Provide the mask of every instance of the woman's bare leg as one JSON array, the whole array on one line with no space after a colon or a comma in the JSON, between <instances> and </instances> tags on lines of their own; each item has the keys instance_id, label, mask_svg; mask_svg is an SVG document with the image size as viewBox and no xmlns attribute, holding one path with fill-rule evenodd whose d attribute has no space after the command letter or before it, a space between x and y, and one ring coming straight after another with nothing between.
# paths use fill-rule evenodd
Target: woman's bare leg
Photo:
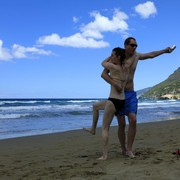
<instances>
[{"instance_id":1,"label":"woman's bare leg","mask_svg":"<svg viewBox=\"0 0 180 180\"><path fill-rule=\"evenodd\" d=\"M113 119L114 115L114 114L116 110L112 102L108 100L106 103L106 105L104 111L103 121L102 132L103 148L103 155L99 158L97 159L100 160L106 160L108 157L108 147L109 135L109 131L110 125Z\"/></svg>"},{"instance_id":2,"label":"woman's bare leg","mask_svg":"<svg viewBox=\"0 0 180 180\"><path fill-rule=\"evenodd\" d=\"M93 104L93 119L91 128L83 128L84 130L92 134L93 135L95 135L96 131L96 129L99 117L99 110L104 110L105 108L105 107L107 100L103 101L97 102Z\"/></svg>"}]
</instances>

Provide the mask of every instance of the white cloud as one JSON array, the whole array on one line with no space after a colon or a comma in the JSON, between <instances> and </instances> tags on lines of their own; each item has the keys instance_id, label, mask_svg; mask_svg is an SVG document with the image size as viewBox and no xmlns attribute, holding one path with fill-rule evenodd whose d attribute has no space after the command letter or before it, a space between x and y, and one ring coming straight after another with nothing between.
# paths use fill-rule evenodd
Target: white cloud
<instances>
[{"instance_id":1,"label":"white cloud","mask_svg":"<svg viewBox=\"0 0 180 180\"><path fill-rule=\"evenodd\" d=\"M102 16L99 12L95 12L95 11L91 13L91 16L95 18L95 20L94 21L89 23L86 25L84 25L81 29L82 32L85 33L88 31L100 33L105 32L111 32L124 31L128 30L128 24L124 21L129 17L126 14L118 10L115 10L111 21L108 17ZM96 33L92 33L92 38L93 36Z\"/></svg>"},{"instance_id":2,"label":"white cloud","mask_svg":"<svg viewBox=\"0 0 180 180\"><path fill-rule=\"evenodd\" d=\"M149 1L145 2L147 3L140 4L135 7L135 11L143 18L149 18L149 16L154 15L157 13L157 10L153 2Z\"/></svg>"},{"instance_id":3,"label":"white cloud","mask_svg":"<svg viewBox=\"0 0 180 180\"><path fill-rule=\"evenodd\" d=\"M61 37L57 34L53 34L41 37L38 39L37 43L44 45L46 44L51 45L68 46L72 47L85 48L100 48L109 46L109 43L103 40L103 33L106 32L119 32L123 35L127 33L126 32L128 29L128 25L125 21L129 18L128 17L125 13L120 11L117 9L115 9L111 20L107 16L102 16L98 11L94 11L89 14L93 17L94 17L94 21L91 22L85 25L82 25L79 30L81 31L77 33L68 37Z\"/></svg>"},{"instance_id":4,"label":"white cloud","mask_svg":"<svg viewBox=\"0 0 180 180\"><path fill-rule=\"evenodd\" d=\"M81 31L82 37L90 37L96 39L102 39L104 37L102 33L98 31L96 31L92 29L88 29L86 30L82 32Z\"/></svg>"},{"instance_id":5,"label":"white cloud","mask_svg":"<svg viewBox=\"0 0 180 180\"><path fill-rule=\"evenodd\" d=\"M15 58L26 58L30 56L35 54L36 55L49 55L52 53L49 51L45 51L45 50L34 47L26 47L16 44L14 44L12 49L12 53Z\"/></svg>"},{"instance_id":6,"label":"white cloud","mask_svg":"<svg viewBox=\"0 0 180 180\"><path fill-rule=\"evenodd\" d=\"M4 41L0 40L0 61L9 61L15 58L19 58L17 59L24 58L28 58L33 56L31 55L48 55L53 54L49 51L46 51L42 49L34 47L26 47L16 44L13 45L11 49L3 48L3 42Z\"/></svg>"},{"instance_id":7,"label":"white cloud","mask_svg":"<svg viewBox=\"0 0 180 180\"><path fill-rule=\"evenodd\" d=\"M53 45L66 46L79 48L82 47L86 48L89 47L93 48L106 47L110 44L104 41L96 41L95 39L88 37L88 38L83 36L81 33L77 33L71 36L67 37L65 37L61 38L58 34L53 34L48 36L44 36L39 38L38 43L42 44Z\"/></svg>"},{"instance_id":8,"label":"white cloud","mask_svg":"<svg viewBox=\"0 0 180 180\"><path fill-rule=\"evenodd\" d=\"M0 61L3 60L4 61L8 61L12 59L13 58L8 49L4 48L3 47L3 42L4 41L0 40Z\"/></svg>"},{"instance_id":9,"label":"white cloud","mask_svg":"<svg viewBox=\"0 0 180 180\"><path fill-rule=\"evenodd\" d=\"M73 22L76 23L79 21L79 18L74 16L73 18Z\"/></svg>"},{"instance_id":10,"label":"white cloud","mask_svg":"<svg viewBox=\"0 0 180 180\"><path fill-rule=\"evenodd\" d=\"M101 48L108 47L109 43L102 38L104 38L103 33L106 32L117 32L121 33L122 38L123 37L127 35L128 25L125 21L129 18L128 17L125 13L117 9L115 9L111 18L101 15L98 11L94 11L90 13L90 16L94 18L94 20L84 25L83 25L79 28L79 32L76 33L67 37L62 37L59 35L55 33L50 35L40 37L37 42L37 45L52 45L65 46L79 48ZM37 55L50 55L53 53L50 51L46 51L40 48L34 47L35 46L29 47L25 47L21 45L17 44L13 44L12 48L6 49L8 48L3 48L3 42L4 41L0 40L0 60L7 61L9 61L15 58L17 59L24 58L31 58ZM79 21L79 18L78 18L74 16L73 18L73 22L75 23Z\"/></svg>"}]
</instances>

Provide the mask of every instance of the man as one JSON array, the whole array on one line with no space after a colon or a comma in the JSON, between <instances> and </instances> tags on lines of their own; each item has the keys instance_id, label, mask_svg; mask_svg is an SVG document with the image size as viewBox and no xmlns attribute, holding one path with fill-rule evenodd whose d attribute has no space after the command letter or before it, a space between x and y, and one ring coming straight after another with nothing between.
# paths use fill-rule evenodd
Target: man
<instances>
[{"instance_id":1,"label":"man","mask_svg":"<svg viewBox=\"0 0 180 180\"><path fill-rule=\"evenodd\" d=\"M139 60L145 60L147 59L156 57L165 53L170 53L176 48L174 47L172 48L168 47L162 50L152 52L143 54L141 53L137 53L136 50L137 46L138 46L135 38L131 37L129 37L124 41L125 53L126 56L124 64L125 67L129 68L129 76L125 89L125 108L123 111L119 111L119 114L117 115L118 123L118 135L122 150L122 154L129 156L130 158L134 158L135 157L132 151L132 148L136 133L136 123L137 119L136 118L137 110L137 106L138 100L137 99L136 92L134 92L134 75L136 70L137 64ZM112 80L108 73L110 72L106 69L104 69L101 76L104 80L113 86L117 88L117 90L121 91L121 89L116 81ZM126 148L125 141L126 143L125 128L126 124L125 119L125 115L128 116L129 124L128 134L127 139L127 146Z\"/></svg>"}]
</instances>

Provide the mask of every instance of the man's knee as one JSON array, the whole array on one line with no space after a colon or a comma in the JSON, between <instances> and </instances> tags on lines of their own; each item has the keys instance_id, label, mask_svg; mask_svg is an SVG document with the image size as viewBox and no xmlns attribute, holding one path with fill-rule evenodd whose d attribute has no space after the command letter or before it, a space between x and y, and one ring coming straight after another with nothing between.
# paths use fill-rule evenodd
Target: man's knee
<instances>
[{"instance_id":1,"label":"man's knee","mask_svg":"<svg viewBox=\"0 0 180 180\"><path fill-rule=\"evenodd\" d=\"M128 114L128 119L130 124L136 124L137 120L136 115L135 113L132 113Z\"/></svg>"}]
</instances>

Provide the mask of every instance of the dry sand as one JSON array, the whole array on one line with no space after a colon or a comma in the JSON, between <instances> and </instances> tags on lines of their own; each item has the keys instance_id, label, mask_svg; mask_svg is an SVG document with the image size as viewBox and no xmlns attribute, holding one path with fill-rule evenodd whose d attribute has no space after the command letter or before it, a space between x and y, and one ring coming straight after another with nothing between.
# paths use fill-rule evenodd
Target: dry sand
<instances>
[{"instance_id":1,"label":"dry sand","mask_svg":"<svg viewBox=\"0 0 180 180\"><path fill-rule=\"evenodd\" d=\"M120 147L117 136L117 127L111 127L110 131L109 154L109 159L105 161L99 161L95 159L101 155L102 151L101 129L98 129L96 134L94 136L83 130L69 131L69 132L35 136L10 139L0 140L0 180L19 180L23 179L28 180L52 180L56 179L63 180L67 179L78 180L117 180L121 179L128 180L175 180L180 178L180 156L173 153L180 148L180 119L175 120L152 123L138 124L137 129L137 133L133 149L136 156L136 159L131 159L122 155L121 154Z\"/></svg>"}]
</instances>

